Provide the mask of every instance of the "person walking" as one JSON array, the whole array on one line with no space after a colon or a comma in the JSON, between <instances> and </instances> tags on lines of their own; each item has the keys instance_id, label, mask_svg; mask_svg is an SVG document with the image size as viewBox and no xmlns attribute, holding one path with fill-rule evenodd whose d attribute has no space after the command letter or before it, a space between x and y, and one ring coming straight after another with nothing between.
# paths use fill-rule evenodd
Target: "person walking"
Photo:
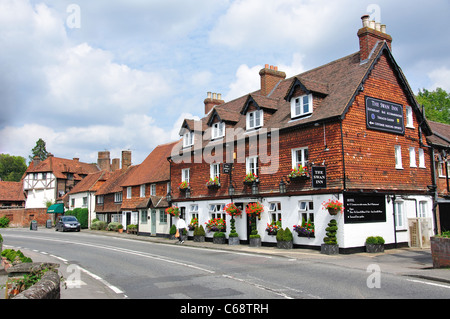
<instances>
[{"instance_id":1,"label":"person walking","mask_svg":"<svg viewBox=\"0 0 450 319\"><path fill-rule=\"evenodd\" d=\"M184 243L183 236L183 230L186 229L187 229L186 223L182 217L180 216L176 224L177 230L178 228L179 236L179 243L182 244Z\"/></svg>"}]
</instances>

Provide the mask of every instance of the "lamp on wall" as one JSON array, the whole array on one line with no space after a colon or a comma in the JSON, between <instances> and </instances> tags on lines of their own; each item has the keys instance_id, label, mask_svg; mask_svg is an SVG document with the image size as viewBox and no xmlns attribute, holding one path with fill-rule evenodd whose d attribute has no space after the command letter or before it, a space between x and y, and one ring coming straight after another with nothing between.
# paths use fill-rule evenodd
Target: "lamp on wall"
<instances>
[{"instance_id":1,"label":"lamp on wall","mask_svg":"<svg viewBox=\"0 0 450 319\"><path fill-rule=\"evenodd\" d=\"M228 188L228 192L229 196L233 196L235 192L235 190L232 184L230 183L229 187Z\"/></svg>"},{"instance_id":2,"label":"lamp on wall","mask_svg":"<svg viewBox=\"0 0 450 319\"><path fill-rule=\"evenodd\" d=\"M257 183L254 181L252 184L252 195L257 195L259 192Z\"/></svg>"},{"instance_id":3,"label":"lamp on wall","mask_svg":"<svg viewBox=\"0 0 450 319\"><path fill-rule=\"evenodd\" d=\"M166 199L169 205L169 207L172 201L171 189L170 191L170 188L166 196Z\"/></svg>"},{"instance_id":4,"label":"lamp on wall","mask_svg":"<svg viewBox=\"0 0 450 319\"><path fill-rule=\"evenodd\" d=\"M286 192L286 184L283 179L281 179L279 185L279 191L281 194L285 194Z\"/></svg>"}]
</instances>

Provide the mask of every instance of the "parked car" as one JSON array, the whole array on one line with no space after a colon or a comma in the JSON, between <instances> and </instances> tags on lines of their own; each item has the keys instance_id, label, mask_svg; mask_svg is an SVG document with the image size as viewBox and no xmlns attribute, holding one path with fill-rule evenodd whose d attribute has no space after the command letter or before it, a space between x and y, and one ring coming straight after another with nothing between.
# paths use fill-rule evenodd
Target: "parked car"
<instances>
[{"instance_id":1,"label":"parked car","mask_svg":"<svg viewBox=\"0 0 450 319\"><path fill-rule=\"evenodd\" d=\"M60 230L64 232L64 231L71 230L79 232L81 228L81 226L79 222L76 217L72 216L60 216L56 224L55 229L56 231Z\"/></svg>"}]
</instances>

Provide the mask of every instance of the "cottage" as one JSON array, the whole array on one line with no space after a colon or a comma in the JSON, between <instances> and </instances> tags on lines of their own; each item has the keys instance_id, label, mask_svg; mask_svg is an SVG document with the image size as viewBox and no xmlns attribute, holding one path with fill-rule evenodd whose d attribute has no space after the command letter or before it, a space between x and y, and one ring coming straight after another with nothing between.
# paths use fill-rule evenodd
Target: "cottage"
<instances>
[{"instance_id":1,"label":"cottage","mask_svg":"<svg viewBox=\"0 0 450 319\"><path fill-rule=\"evenodd\" d=\"M428 187L435 184L430 170L433 165L432 152L426 139L432 132L422 113L413 93L391 50L392 37L386 33L386 27L370 22L368 16L362 16L363 26L358 32L360 51L290 78L276 67L267 65L260 71L261 89L226 103L218 94L205 98L205 117L198 121L185 119L180 131L181 140L174 149L170 158L171 189L169 198L187 220L196 217L202 225L213 219L220 218L230 222L224 210L226 203L233 202L243 210L251 203L259 202L265 209L257 219L244 214L236 219L236 229L241 242L249 242L251 227L255 226L262 239L263 244L270 245L276 242L275 236L266 231L267 225L278 223L284 228L308 222L314 227L314 233L309 236L294 236L294 246L316 248L321 245L331 218L337 219L337 239L341 252L357 251L363 248L367 236L374 235L384 237L387 246L407 246L416 244L416 235L408 223L419 218L430 236L435 228L433 195ZM343 203L345 209L336 216L331 217L321 204L333 200Z\"/></svg>"}]
</instances>

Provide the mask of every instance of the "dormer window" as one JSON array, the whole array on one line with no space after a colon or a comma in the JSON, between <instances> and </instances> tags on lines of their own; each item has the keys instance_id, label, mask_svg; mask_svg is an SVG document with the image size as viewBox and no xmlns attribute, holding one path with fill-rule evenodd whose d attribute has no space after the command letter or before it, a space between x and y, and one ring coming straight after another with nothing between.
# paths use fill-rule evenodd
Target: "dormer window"
<instances>
[{"instance_id":1,"label":"dormer window","mask_svg":"<svg viewBox=\"0 0 450 319\"><path fill-rule=\"evenodd\" d=\"M225 136L225 123L223 122L220 122L212 124L212 139L220 138L221 137Z\"/></svg>"},{"instance_id":2,"label":"dormer window","mask_svg":"<svg viewBox=\"0 0 450 319\"><path fill-rule=\"evenodd\" d=\"M291 101L291 118L293 118L310 114L313 112L313 101L312 94L308 94L310 95L305 95L298 97L292 98Z\"/></svg>"},{"instance_id":3,"label":"dormer window","mask_svg":"<svg viewBox=\"0 0 450 319\"><path fill-rule=\"evenodd\" d=\"M257 111L248 112L246 116L246 124L247 130L251 129L255 129L260 127L263 126L263 111L261 110L255 110Z\"/></svg>"},{"instance_id":4,"label":"dormer window","mask_svg":"<svg viewBox=\"0 0 450 319\"><path fill-rule=\"evenodd\" d=\"M188 147L194 144L194 132L192 131L187 131L183 136L183 147Z\"/></svg>"}]
</instances>

